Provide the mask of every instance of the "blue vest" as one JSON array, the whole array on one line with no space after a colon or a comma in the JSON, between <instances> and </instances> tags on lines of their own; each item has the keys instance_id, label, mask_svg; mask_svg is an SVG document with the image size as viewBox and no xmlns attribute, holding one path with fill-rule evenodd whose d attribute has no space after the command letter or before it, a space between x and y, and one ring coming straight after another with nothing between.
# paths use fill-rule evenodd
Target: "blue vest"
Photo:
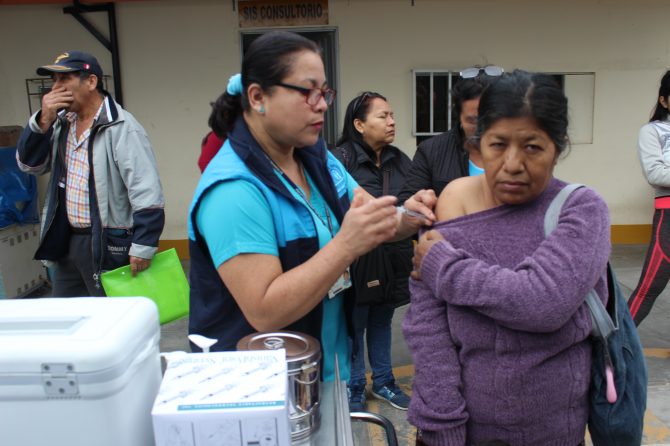
<instances>
[{"instance_id":1,"label":"blue vest","mask_svg":"<svg viewBox=\"0 0 670 446\"><path fill-rule=\"evenodd\" d=\"M214 186L223 181L240 180L248 181L259 189L268 202L274 220L279 256L283 271L296 267L311 258L319 249L317 230L311 215L306 206L294 198L277 176L269 161L250 133L245 122L240 116L222 148L211 161L202 176L196 189L189 213L189 247L191 260L190 275L190 310L189 333L198 334L219 340L210 350L215 351L234 350L239 339L256 331L247 321L236 302L221 279L204 240L197 229L196 216L202 197ZM341 174L342 169L332 158L328 157L325 143L320 139L316 145L296 149L296 153L331 209L340 224L350 203L346 188L346 181ZM322 306L321 303L305 316L284 329L306 333L320 340L322 314ZM345 295L345 307L348 328L351 333L351 316L353 308L354 295L350 292ZM200 351L192 344L193 351Z\"/></svg>"}]
</instances>

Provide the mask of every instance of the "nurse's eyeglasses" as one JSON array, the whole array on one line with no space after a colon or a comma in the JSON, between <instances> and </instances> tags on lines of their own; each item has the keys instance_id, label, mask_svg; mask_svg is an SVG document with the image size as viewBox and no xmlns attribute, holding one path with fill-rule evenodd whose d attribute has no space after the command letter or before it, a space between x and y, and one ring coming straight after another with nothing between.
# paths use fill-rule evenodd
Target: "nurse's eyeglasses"
<instances>
[{"instance_id":1,"label":"nurse's eyeglasses","mask_svg":"<svg viewBox=\"0 0 670 446\"><path fill-rule=\"evenodd\" d=\"M488 65L483 67L477 66L472 67L464 69L460 73L461 78L474 78L478 76L482 72L489 76L500 76L504 73L504 69L500 67L492 65Z\"/></svg>"},{"instance_id":2,"label":"nurse's eyeglasses","mask_svg":"<svg viewBox=\"0 0 670 446\"><path fill-rule=\"evenodd\" d=\"M329 107L334 101L337 91L328 87L316 88L307 88L279 82L275 85L294 90L303 95L307 104L313 106L317 104L322 97Z\"/></svg>"}]
</instances>

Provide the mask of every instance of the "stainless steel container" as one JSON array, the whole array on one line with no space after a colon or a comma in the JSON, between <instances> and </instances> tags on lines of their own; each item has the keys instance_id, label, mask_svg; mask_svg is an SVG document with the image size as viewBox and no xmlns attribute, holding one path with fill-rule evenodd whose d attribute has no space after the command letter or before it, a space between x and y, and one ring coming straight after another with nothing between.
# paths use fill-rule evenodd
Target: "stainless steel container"
<instances>
[{"instance_id":1,"label":"stainless steel container","mask_svg":"<svg viewBox=\"0 0 670 446\"><path fill-rule=\"evenodd\" d=\"M321 352L319 342L313 337L302 333L287 331L269 332L255 333L244 337L237 344L237 351L252 350L271 350L284 348L286 352L288 379L289 413L292 441L297 441L306 438L317 429L320 423L319 403L320 369Z\"/></svg>"}]
</instances>

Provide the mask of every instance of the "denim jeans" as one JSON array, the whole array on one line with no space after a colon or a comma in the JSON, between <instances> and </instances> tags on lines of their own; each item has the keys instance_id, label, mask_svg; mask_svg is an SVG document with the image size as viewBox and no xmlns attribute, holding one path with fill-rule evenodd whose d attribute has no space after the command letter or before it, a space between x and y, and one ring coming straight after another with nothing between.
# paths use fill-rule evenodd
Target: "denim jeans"
<instances>
[{"instance_id":1,"label":"denim jeans","mask_svg":"<svg viewBox=\"0 0 670 446\"><path fill-rule=\"evenodd\" d=\"M394 312L394 307L385 305L373 305L371 306L357 306L354 311L353 323L355 332L353 342L351 368L350 386L362 386L366 385L365 366L365 353L364 338L367 342L368 358L372 371L372 378L374 387L379 387L393 380L391 357L391 324Z\"/></svg>"}]
</instances>

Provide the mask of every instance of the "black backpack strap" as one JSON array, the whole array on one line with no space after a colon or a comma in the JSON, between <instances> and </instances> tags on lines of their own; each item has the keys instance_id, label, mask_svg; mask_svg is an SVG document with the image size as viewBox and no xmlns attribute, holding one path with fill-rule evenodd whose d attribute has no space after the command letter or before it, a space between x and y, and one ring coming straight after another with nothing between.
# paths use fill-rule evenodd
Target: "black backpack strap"
<instances>
[{"instance_id":1,"label":"black backpack strap","mask_svg":"<svg viewBox=\"0 0 670 446\"><path fill-rule=\"evenodd\" d=\"M383 175L382 180L382 195L384 196L389 195L389 191L390 187L389 185L390 181L390 173L391 173L390 169L386 168L384 168L382 172Z\"/></svg>"}]
</instances>

